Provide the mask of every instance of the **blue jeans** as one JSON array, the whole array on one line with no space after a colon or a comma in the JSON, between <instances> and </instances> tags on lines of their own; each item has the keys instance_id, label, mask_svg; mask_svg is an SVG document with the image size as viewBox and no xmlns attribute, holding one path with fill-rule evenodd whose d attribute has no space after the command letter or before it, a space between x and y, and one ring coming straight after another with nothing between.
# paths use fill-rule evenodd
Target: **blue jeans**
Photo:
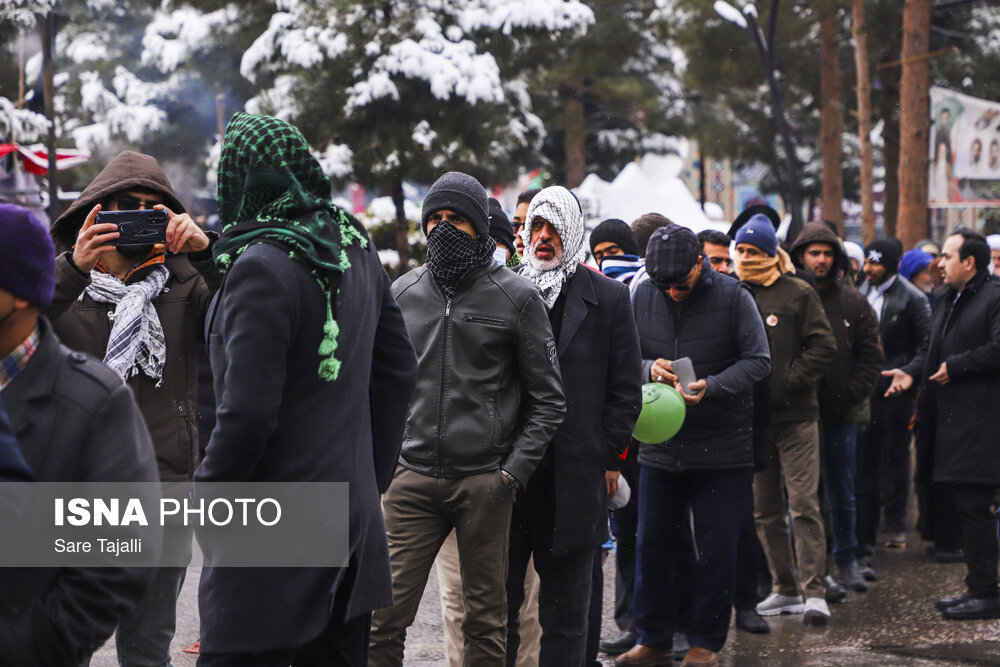
<instances>
[{"instance_id":1,"label":"blue jeans","mask_svg":"<svg viewBox=\"0 0 1000 667\"><path fill-rule=\"evenodd\" d=\"M832 553L838 569L850 566L855 560L857 545L856 530L855 476L856 456L857 424L853 422L824 427L822 442L823 467L831 534Z\"/></svg>"},{"instance_id":2,"label":"blue jeans","mask_svg":"<svg viewBox=\"0 0 1000 667\"><path fill-rule=\"evenodd\" d=\"M666 650L672 648L673 633L677 628L674 605L674 571L678 558L681 531L688 529L688 506L694 519L694 538L698 553L694 577L691 621L686 634L691 645L717 652L724 646L729 626L733 596L738 542L751 469L719 470L701 470L677 473L642 465L639 486L637 554L634 599L634 614L639 643L652 648Z\"/></svg>"}]
</instances>

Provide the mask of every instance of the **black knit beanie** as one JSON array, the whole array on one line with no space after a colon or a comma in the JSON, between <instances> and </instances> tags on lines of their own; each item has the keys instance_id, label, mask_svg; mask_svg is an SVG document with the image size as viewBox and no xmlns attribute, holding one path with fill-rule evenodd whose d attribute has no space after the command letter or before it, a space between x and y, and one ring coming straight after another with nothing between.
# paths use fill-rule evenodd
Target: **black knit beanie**
<instances>
[{"instance_id":1,"label":"black knit beanie","mask_svg":"<svg viewBox=\"0 0 1000 667\"><path fill-rule=\"evenodd\" d=\"M589 243L592 254L598 243L611 242L623 250L625 254L639 256L637 241L630 226L620 219L607 219L597 225L591 233Z\"/></svg>"},{"instance_id":2,"label":"black knit beanie","mask_svg":"<svg viewBox=\"0 0 1000 667\"><path fill-rule=\"evenodd\" d=\"M426 235L428 218L434 212L445 209L460 213L470 221L478 237L489 237L489 217L487 211L487 194L484 188L475 178L460 172L448 172L441 176L429 189L424 199L421 214L422 228Z\"/></svg>"},{"instance_id":3,"label":"black knit beanie","mask_svg":"<svg viewBox=\"0 0 1000 667\"><path fill-rule=\"evenodd\" d=\"M865 249L865 259L870 262L884 266L888 273L895 274L898 270L902 254L902 245L896 238L884 238L872 241Z\"/></svg>"},{"instance_id":4,"label":"black knit beanie","mask_svg":"<svg viewBox=\"0 0 1000 667\"><path fill-rule=\"evenodd\" d=\"M488 203L489 221L489 235L496 240L499 244L504 245L510 252L515 252L513 228L504 211L499 201L494 198L490 198Z\"/></svg>"}]
</instances>

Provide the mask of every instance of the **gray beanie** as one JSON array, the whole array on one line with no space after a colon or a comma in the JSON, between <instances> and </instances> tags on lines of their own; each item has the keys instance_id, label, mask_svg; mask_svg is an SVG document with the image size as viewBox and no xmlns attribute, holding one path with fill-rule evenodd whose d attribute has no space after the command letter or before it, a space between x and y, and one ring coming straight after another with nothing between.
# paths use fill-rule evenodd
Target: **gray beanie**
<instances>
[{"instance_id":1,"label":"gray beanie","mask_svg":"<svg viewBox=\"0 0 1000 667\"><path fill-rule=\"evenodd\" d=\"M426 235L428 218L434 212L445 209L460 213L470 221L479 238L489 236L488 198L485 189L475 178L460 172L446 172L429 189L424 199L421 212L422 228Z\"/></svg>"}]
</instances>

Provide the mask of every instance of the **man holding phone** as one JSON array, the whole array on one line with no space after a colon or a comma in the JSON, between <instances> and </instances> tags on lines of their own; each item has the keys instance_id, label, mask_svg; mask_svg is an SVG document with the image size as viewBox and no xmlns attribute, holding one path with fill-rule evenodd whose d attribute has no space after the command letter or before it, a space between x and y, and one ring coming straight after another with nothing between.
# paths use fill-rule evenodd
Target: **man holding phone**
<instances>
[{"instance_id":1,"label":"man holding phone","mask_svg":"<svg viewBox=\"0 0 1000 667\"><path fill-rule=\"evenodd\" d=\"M631 294L643 359L643 381L668 384L680 389L688 410L681 430L667 442L640 446L639 521L634 608L638 644L616 660L616 666L658 665L673 661L672 646L675 627L674 580L680 532L688 524L688 507L694 519L694 537L699 555L694 576L694 601L687 636L690 646L683 665L718 665L718 654L726 641L732 604L738 541L752 468L753 387L770 373L770 355L764 326L750 290L733 278L713 271L695 234L686 228L671 224L652 233L646 256L647 279Z\"/></svg>"},{"instance_id":2,"label":"man holding phone","mask_svg":"<svg viewBox=\"0 0 1000 667\"><path fill-rule=\"evenodd\" d=\"M43 314L51 319L55 332L67 347L100 358L131 387L153 440L161 482L190 482L199 457L196 417L197 366L206 310L221 279L209 252L213 239L198 227L179 200L162 168L152 156L126 151L114 158L51 227L57 248L55 296ZM119 664L169 664L169 646L175 630L176 604L186 567L160 567L149 591L138 607L121 620L116 636ZM162 244L114 245L123 235L115 223L97 222L100 211L145 211L164 210L168 216ZM168 526L164 547L165 558L175 563L191 558L191 529Z\"/></svg>"}]
</instances>

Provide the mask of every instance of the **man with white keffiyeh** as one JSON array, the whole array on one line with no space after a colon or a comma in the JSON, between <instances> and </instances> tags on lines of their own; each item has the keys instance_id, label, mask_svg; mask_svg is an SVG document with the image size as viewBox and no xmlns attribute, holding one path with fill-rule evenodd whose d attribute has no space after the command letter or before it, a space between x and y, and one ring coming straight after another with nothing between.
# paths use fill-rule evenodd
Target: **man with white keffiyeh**
<instances>
[{"instance_id":1,"label":"man with white keffiyeh","mask_svg":"<svg viewBox=\"0 0 1000 667\"><path fill-rule=\"evenodd\" d=\"M520 234L525 245L524 268L520 274L538 285L543 297L550 309L554 306L567 280L574 274L587 254L583 242L584 232L583 215L580 203L572 192L561 186L553 186L543 190L532 200L526 215L526 222Z\"/></svg>"},{"instance_id":2,"label":"man with white keffiyeh","mask_svg":"<svg viewBox=\"0 0 1000 667\"><path fill-rule=\"evenodd\" d=\"M161 481L180 482L191 480L199 458L196 402L199 352L202 346L205 313L221 277L212 260L211 247L216 237L201 230L176 196L168 178L154 158L127 150L114 158L51 227L57 248L55 296L45 313L63 344L76 351L91 354L115 372L132 389L153 442ZM176 600L186 569L182 567L160 567L149 592L133 613L123 617L115 637L121 664L169 664L169 644L174 632ZM97 222L98 211L154 209L167 211L166 244L115 246L119 233L115 224ZM190 558L191 536L187 527L168 527L164 543L172 564Z\"/></svg>"},{"instance_id":3,"label":"man with white keffiyeh","mask_svg":"<svg viewBox=\"0 0 1000 667\"><path fill-rule=\"evenodd\" d=\"M518 494L511 520L508 585L508 666L517 652L519 641L517 617L524 594L523 580L530 556L540 579L539 613L542 631L539 665L577 665L595 662L600 638L601 548L607 533L607 498L616 494L622 454L626 449L640 408L641 356L627 286L581 264L584 257L584 219L580 203L568 189L557 186L544 189L531 200L521 235L526 247L521 275L536 284L547 306L566 395L567 413L529 483Z\"/></svg>"}]
</instances>

